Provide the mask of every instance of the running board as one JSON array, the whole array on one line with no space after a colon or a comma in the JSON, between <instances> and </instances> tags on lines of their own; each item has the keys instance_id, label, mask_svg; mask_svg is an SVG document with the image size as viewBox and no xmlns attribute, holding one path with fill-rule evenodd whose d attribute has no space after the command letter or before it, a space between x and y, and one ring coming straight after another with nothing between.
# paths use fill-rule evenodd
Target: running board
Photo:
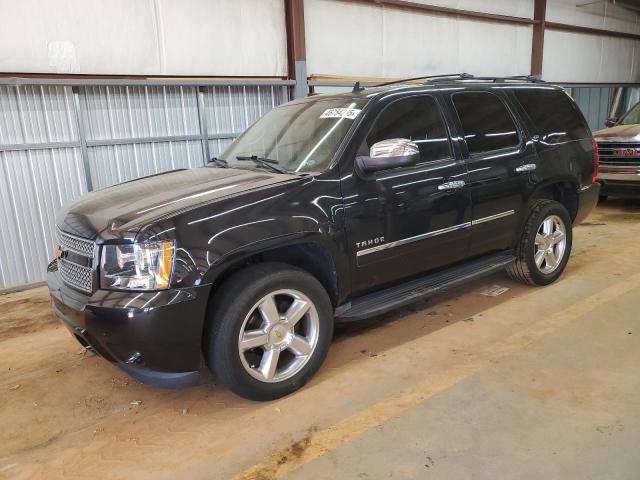
<instances>
[{"instance_id":1,"label":"running board","mask_svg":"<svg viewBox=\"0 0 640 480\"><path fill-rule=\"evenodd\" d=\"M413 302L421 298L441 290L467 282L473 279L493 273L502 269L516 259L512 252L500 252L500 253L488 255L444 270L429 274L423 277L380 291L374 292L358 298L341 306L336 309L335 315L337 322L347 322L359 320L381 314Z\"/></svg>"}]
</instances>

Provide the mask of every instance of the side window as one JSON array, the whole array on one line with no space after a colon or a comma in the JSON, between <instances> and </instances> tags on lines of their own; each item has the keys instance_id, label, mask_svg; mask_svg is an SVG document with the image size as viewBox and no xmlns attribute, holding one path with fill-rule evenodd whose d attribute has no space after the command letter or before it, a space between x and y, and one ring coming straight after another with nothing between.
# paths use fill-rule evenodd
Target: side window
<instances>
[{"instance_id":1,"label":"side window","mask_svg":"<svg viewBox=\"0 0 640 480\"><path fill-rule=\"evenodd\" d=\"M445 125L435 99L430 96L417 96L396 101L385 108L375 121L366 138L366 150L379 141L400 138L408 139L416 143L421 153L421 162L427 162L451 157L450 143Z\"/></svg>"},{"instance_id":2,"label":"side window","mask_svg":"<svg viewBox=\"0 0 640 480\"><path fill-rule=\"evenodd\" d=\"M499 97L489 92L461 92L453 95L452 99L463 129L466 142L470 154L474 154L517 146L519 142L519 136L515 125L506 107Z\"/></svg>"},{"instance_id":3,"label":"side window","mask_svg":"<svg viewBox=\"0 0 640 480\"><path fill-rule=\"evenodd\" d=\"M538 134L544 143L553 143L590 137L589 131L576 107L568 96L563 92L556 90L543 90L539 89L533 90L515 89L514 94L529 116L535 128L534 134Z\"/></svg>"}]
</instances>

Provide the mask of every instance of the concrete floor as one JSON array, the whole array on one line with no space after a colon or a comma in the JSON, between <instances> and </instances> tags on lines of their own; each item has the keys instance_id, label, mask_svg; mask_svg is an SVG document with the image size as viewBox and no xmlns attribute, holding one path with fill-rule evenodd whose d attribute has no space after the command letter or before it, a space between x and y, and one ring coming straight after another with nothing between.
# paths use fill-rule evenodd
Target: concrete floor
<instances>
[{"instance_id":1,"label":"concrete floor","mask_svg":"<svg viewBox=\"0 0 640 480\"><path fill-rule=\"evenodd\" d=\"M328 359L316 378L304 390L279 401L259 404L239 399L206 378L200 386L182 391L159 390L136 383L100 359L82 354L74 340L50 317L43 289L0 296L0 478L79 478L328 479L436 478L457 479L640 479L640 246L640 201L611 200L600 207L575 231L573 255L566 272L558 283L541 289L518 285L501 273L338 333ZM494 298L480 293L495 283L510 290ZM132 406L131 400L142 400L142 406Z\"/></svg>"}]
</instances>

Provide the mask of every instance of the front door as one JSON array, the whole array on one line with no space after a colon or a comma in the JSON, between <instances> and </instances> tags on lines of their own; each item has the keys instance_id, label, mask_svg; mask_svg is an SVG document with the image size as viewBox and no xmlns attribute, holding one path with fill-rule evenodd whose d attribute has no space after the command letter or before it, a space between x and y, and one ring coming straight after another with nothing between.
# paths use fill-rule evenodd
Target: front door
<instances>
[{"instance_id":1,"label":"front door","mask_svg":"<svg viewBox=\"0 0 640 480\"><path fill-rule=\"evenodd\" d=\"M401 138L413 141L420 149L420 160L413 166L392 168L367 175L358 170L352 157L345 163L341 176L349 254L352 260L353 275L352 292L359 293L457 261L465 257L468 246L468 228L471 218L470 196L465 186L467 174L464 162L453 154L449 133L436 97L425 94L396 100L386 106L355 140L359 143L359 153L367 154L374 143L384 140Z\"/></svg>"},{"instance_id":2,"label":"front door","mask_svg":"<svg viewBox=\"0 0 640 480\"><path fill-rule=\"evenodd\" d=\"M471 195L473 206L471 234L469 256L476 256L487 253L511 248L516 240L521 218L524 212L526 194L531 171L536 165L537 157L533 145L524 141L525 136L514 115L502 95L490 92L474 90L454 93L450 98L459 119L460 137L464 138L468 172L468 190Z\"/></svg>"}]
</instances>

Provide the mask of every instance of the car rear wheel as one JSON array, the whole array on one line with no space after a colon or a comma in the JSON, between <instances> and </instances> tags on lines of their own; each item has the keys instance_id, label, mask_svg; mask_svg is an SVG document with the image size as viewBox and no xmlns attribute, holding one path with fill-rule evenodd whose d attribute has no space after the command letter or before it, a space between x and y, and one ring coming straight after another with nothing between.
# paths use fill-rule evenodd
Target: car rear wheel
<instances>
[{"instance_id":1,"label":"car rear wheel","mask_svg":"<svg viewBox=\"0 0 640 480\"><path fill-rule=\"evenodd\" d=\"M210 313L205 345L205 358L214 375L228 388L243 397L254 400L271 400L289 394L304 385L318 369L326 356L333 333L333 313L331 303L325 290L317 280L306 272L288 265L273 263L266 263L249 267L236 274L224 283L214 298L214 306Z\"/></svg>"},{"instance_id":2,"label":"car rear wheel","mask_svg":"<svg viewBox=\"0 0 640 480\"><path fill-rule=\"evenodd\" d=\"M536 285L546 285L555 281L562 273L568 261L572 245L572 227L570 217L565 207L558 202L550 200L535 200L531 206L529 216L525 223L521 238L516 248L516 261L507 267L508 272L513 279L526 283Z\"/></svg>"}]
</instances>

